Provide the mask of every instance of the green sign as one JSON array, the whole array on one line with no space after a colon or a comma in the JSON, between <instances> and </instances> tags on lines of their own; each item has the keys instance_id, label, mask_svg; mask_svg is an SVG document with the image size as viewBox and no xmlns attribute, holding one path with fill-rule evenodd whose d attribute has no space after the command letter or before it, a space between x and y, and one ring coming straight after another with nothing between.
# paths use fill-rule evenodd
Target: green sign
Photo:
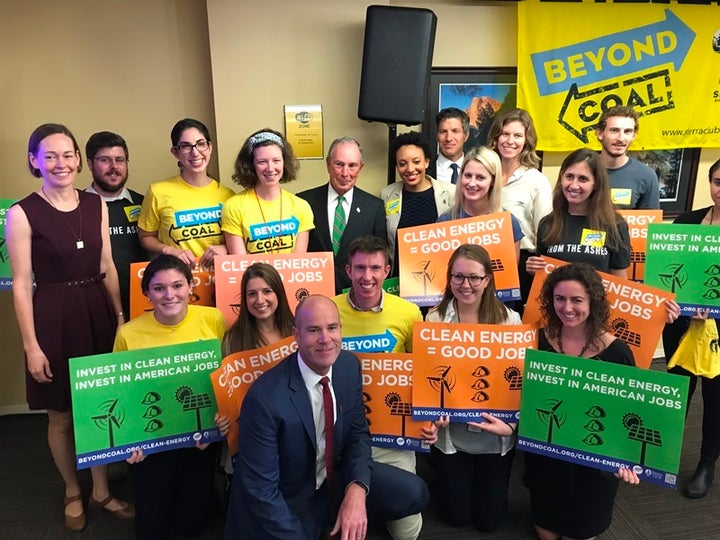
<instances>
[{"instance_id":1,"label":"green sign","mask_svg":"<svg viewBox=\"0 0 720 540\"><path fill-rule=\"evenodd\" d=\"M694 316L697 309L710 309L710 318L720 318L720 230L716 226L702 225L663 224L648 224L645 276L645 283L674 293L683 315Z\"/></svg>"},{"instance_id":2,"label":"green sign","mask_svg":"<svg viewBox=\"0 0 720 540\"><path fill-rule=\"evenodd\" d=\"M209 374L219 367L221 362L220 341L215 339L182 344L70 359L70 377L76 448L76 462L78 469L126 459L135 449L141 449L145 455L222 439L213 421L217 408Z\"/></svg>"},{"instance_id":3,"label":"green sign","mask_svg":"<svg viewBox=\"0 0 720 540\"><path fill-rule=\"evenodd\" d=\"M16 202L14 199L0 199L0 290L10 290L12 286L12 276L6 239L5 232L6 217L8 209Z\"/></svg>"},{"instance_id":4,"label":"green sign","mask_svg":"<svg viewBox=\"0 0 720 540\"><path fill-rule=\"evenodd\" d=\"M526 356L517 447L527 451L615 473L621 467L632 468L643 481L676 487L679 466L688 391L688 377L595 360L591 360L528 349Z\"/></svg>"}]
</instances>

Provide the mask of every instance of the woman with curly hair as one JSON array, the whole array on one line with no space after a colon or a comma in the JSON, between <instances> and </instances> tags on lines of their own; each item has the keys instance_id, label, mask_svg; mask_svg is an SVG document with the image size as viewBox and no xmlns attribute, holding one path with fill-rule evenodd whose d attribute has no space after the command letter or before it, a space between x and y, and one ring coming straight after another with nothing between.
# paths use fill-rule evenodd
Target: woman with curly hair
<instances>
[{"instance_id":1,"label":"woman with curly hair","mask_svg":"<svg viewBox=\"0 0 720 540\"><path fill-rule=\"evenodd\" d=\"M596 152L582 147L566 157L562 164L557 183L553 191L553 211L540 221L537 232L537 255L546 255L570 262L582 262L589 263L598 270L625 278L630 264L630 243L627 223L615 210L611 201L608 176ZM526 263L526 270L532 274L544 268L545 263L540 256L530 256Z\"/></svg>"},{"instance_id":2,"label":"woman with curly hair","mask_svg":"<svg viewBox=\"0 0 720 540\"><path fill-rule=\"evenodd\" d=\"M508 424L491 414L483 413L483 422L449 422L447 415L438 419L438 441L433 445L432 458L437 473L438 507L442 520L454 527L473 525L479 530L488 532L496 529L506 516L508 507L508 488L516 441L514 424ZM448 262L446 288L441 302L428 313L426 320L432 322L516 325L521 323L519 314L507 307L497 298L490 256L484 248L478 245L466 244L457 248Z\"/></svg>"},{"instance_id":3,"label":"woman with curly hair","mask_svg":"<svg viewBox=\"0 0 720 540\"><path fill-rule=\"evenodd\" d=\"M296 180L299 164L288 141L277 131L266 128L252 134L242 146L236 159L233 181L246 189L228 200L222 210L222 228L229 254L286 253L307 253L309 231L314 228L313 215L310 204L282 188L280 184Z\"/></svg>"},{"instance_id":4,"label":"woman with curly hair","mask_svg":"<svg viewBox=\"0 0 720 540\"><path fill-rule=\"evenodd\" d=\"M619 479L635 485L640 481L631 469L621 468L614 474L536 454L526 453L526 482L530 491L532 519L538 536L541 540L564 538L592 538L606 530L610 524ZM595 360L635 366L634 357L627 345L607 331L610 308L600 275L589 264L574 263L556 268L545 280L540 295L540 309L546 325L539 335L538 349L578 357L578 361Z\"/></svg>"},{"instance_id":5,"label":"woman with curly hair","mask_svg":"<svg viewBox=\"0 0 720 540\"><path fill-rule=\"evenodd\" d=\"M380 197L385 205L387 228L387 240L390 251L393 278L398 275L398 252L397 241L398 229L435 223L438 217L450 209L455 198L456 185L438 181L425 173L430 163L431 151L430 145L423 134L412 131L397 136L391 143L390 154L395 156L397 172L401 180L383 188Z\"/></svg>"}]
</instances>

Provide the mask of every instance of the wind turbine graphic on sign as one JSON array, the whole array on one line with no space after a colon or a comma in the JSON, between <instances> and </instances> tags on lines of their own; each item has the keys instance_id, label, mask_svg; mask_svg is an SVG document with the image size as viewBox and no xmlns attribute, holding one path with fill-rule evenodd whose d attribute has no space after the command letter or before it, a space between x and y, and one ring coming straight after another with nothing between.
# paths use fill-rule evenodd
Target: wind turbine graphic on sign
<instances>
[{"instance_id":1,"label":"wind turbine graphic on sign","mask_svg":"<svg viewBox=\"0 0 720 540\"><path fill-rule=\"evenodd\" d=\"M684 271L684 264L673 264L666 267L665 273L657 274L663 284L663 285L671 287L671 292L675 293L677 288L681 288L688 282L688 276L686 271Z\"/></svg>"},{"instance_id":2,"label":"wind turbine graphic on sign","mask_svg":"<svg viewBox=\"0 0 720 540\"><path fill-rule=\"evenodd\" d=\"M548 424L547 440L548 444L552 442L553 431L554 427L560 428L565 423L566 419L565 415L560 416L557 412L563 402L560 400L551 399L544 402L549 407L545 409L535 408L539 419L544 424Z\"/></svg>"},{"instance_id":3,"label":"wind turbine graphic on sign","mask_svg":"<svg viewBox=\"0 0 720 540\"><path fill-rule=\"evenodd\" d=\"M452 366L437 366L434 371L440 375L430 376L426 378L433 389L440 392L440 408L444 408L445 391L451 393L452 389L455 385L454 379L449 380L448 375Z\"/></svg>"},{"instance_id":4,"label":"wind turbine graphic on sign","mask_svg":"<svg viewBox=\"0 0 720 540\"><path fill-rule=\"evenodd\" d=\"M124 421L125 417L124 412L120 410L117 415L115 411L119 400L116 399L112 400L107 400L100 405L100 409L105 411L102 414L91 417L97 428L108 430L109 448L114 447L114 427L119 429Z\"/></svg>"},{"instance_id":5,"label":"wind turbine graphic on sign","mask_svg":"<svg viewBox=\"0 0 720 540\"><path fill-rule=\"evenodd\" d=\"M418 280L422 279L423 285L423 294L427 296L427 286L428 282L432 282L434 278L434 272L430 271L429 267L431 263L431 259L426 261L422 261L417 265L421 267L421 270L410 272Z\"/></svg>"}]
</instances>

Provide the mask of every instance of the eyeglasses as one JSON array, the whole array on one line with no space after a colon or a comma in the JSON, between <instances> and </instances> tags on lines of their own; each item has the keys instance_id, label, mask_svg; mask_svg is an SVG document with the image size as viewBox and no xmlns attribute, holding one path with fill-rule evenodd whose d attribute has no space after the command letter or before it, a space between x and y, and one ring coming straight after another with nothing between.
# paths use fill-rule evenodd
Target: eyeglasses
<instances>
[{"instance_id":1,"label":"eyeglasses","mask_svg":"<svg viewBox=\"0 0 720 540\"><path fill-rule=\"evenodd\" d=\"M470 285L474 287L480 284L487 276L471 275L455 274L451 274L451 282L456 285L462 285L467 278Z\"/></svg>"},{"instance_id":2,"label":"eyeglasses","mask_svg":"<svg viewBox=\"0 0 720 540\"><path fill-rule=\"evenodd\" d=\"M194 144L186 143L187 142L180 143L175 147L179 153L186 155L192 153L193 149L197 149L199 152L203 152L208 149L210 144L209 141L203 139L198 141Z\"/></svg>"},{"instance_id":3,"label":"eyeglasses","mask_svg":"<svg viewBox=\"0 0 720 540\"><path fill-rule=\"evenodd\" d=\"M357 172L360 168L362 164L354 162L350 163L347 163L339 161L333 161L332 166L337 170L341 170L347 166L348 170L352 172Z\"/></svg>"},{"instance_id":4,"label":"eyeglasses","mask_svg":"<svg viewBox=\"0 0 720 540\"><path fill-rule=\"evenodd\" d=\"M114 161L115 165L126 165L129 160L125 157L98 156L100 157L94 157L92 161L97 161L106 166L112 165Z\"/></svg>"}]
</instances>

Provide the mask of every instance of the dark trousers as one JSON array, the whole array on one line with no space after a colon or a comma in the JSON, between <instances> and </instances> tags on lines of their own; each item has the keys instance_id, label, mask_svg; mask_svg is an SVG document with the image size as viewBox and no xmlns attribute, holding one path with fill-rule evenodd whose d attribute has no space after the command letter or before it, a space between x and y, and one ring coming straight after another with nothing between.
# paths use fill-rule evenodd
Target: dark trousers
<instances>
[{"instance_id":1,"label":"dark trousers","mask_svg":"<svg viewBox=\"0 0 720 540\"><path fill-rule=\"evenodd\" d=\"M513 449L504 456L497 454L480 454L474 455L459 451L454 454L445 454L433 447L432 458L437 475L437 503L441 519L450 526L459 527L473 525L481 531L488 532L495 530L505 518L508 508L508 489L514 454Z\"/></svg>"},{"instance_id":2,"label":"dark trousers","mask_svg":"<svg viewBox=\"0 0 720 540\"><path fill-rule=\"evenodd\" d=\"M152 539L159 540L172 538L173 533L186 537L195 537L200 535L208 523L213 497L213 478L216 461L216 445L212 445L203 451L193 448L184 448L147 456L143 462L131 465L136 510L135 527L138 540Z\"/></svg>"},{"instance_id":3,"label":"dark trousers","mask_svg":"<svg viewBox=\"0 0 720 540\"><path fill-rule=\"evenodd\" d=\"M515 304L514 308L521 316L524 312L525 304L529 301L530 291L534 277L534 274L529 274L526 269L526 265L527 259L531 256L537 256L536 253L521 249L518 264L518 271L520 287L521 300Z\"/></svg>"},{"instance_id":4,"label":"dark trousers","mask_svg":"<svg viewBox=\"0 0 720 540\"><path fill-rule=\"evenodd\" d=\"M720 376L712 378L699 377L679 366L676 366L667 370L671 373L687 376L689 379L688 406L697 386L698 379L701 379L701 389L703 400L702 437L700 457L704 459L715 461L720 454ZM666 325L663 331L663 346L665 354L666 362L673 356L678 347L682 337L689 327L690 317L681 317L673 323ZM720 327L720 322L716 320L716 324Z\"/></svg>"},{"instance_id":5,"label":"dark trousers","mask_svg":"<svg viewBox=\"0 0 720 540\"><path fill-rule=\"evenodd\" d=\"M370 492L367 499L367 512L369 521L376 523L383 523L422 512L429 503L429 490L424 480L415 474L390 465L372 461L372 468Z\"/></svg>"},{"instance_id":6,"label":"dark trousers","mask_svg":"<svg viewBox=\"0 0 720 540\"><path fill-rule=\"evenodd\" d=\"M393 466L373 461L372 467L370 491L366 500L366 506L368 521L373 524L381 524L422 512L429 502L429 491L425 482L417 475ZM314 499L308 506L310 510L307 515L299 516L303 523L304 530L308 538L321 538L329 533L333 526L344 494L341 485L337 486L333 503L334 509L332 516L328 515L327 484L323 483L320 489L316 491Z\"/></svg>"}]
</instances>

